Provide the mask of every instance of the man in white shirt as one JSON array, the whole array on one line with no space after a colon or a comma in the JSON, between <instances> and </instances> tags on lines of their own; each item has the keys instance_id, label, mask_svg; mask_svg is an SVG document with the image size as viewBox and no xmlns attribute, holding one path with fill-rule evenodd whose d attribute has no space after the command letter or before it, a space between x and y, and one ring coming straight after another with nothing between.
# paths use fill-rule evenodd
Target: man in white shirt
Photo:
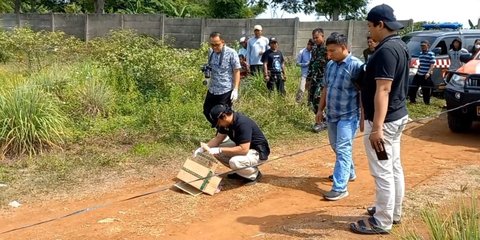
<instances>
[{"instance_id":1,"label":"man in white shirt","mask_svg":"<svg viewBox=\"0 0 480 240\"><path fill-rule=\"evenodd\" d=\"M262 31L263 29L261 25L254 25L254 37L250 38L247 43L247 52L246 54L247 62L250 67L250 72L252 75L257 74L263 74L263 64L261 58L263 54L268 48L269 43L268 38L262 36Z\"/></svg>"}]
</instances>

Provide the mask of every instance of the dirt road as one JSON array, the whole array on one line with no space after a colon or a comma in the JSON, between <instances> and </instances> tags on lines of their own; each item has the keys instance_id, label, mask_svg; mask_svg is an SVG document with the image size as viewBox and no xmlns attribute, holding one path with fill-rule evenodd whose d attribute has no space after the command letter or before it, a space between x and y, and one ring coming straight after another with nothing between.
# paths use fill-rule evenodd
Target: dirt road
<instances>
[{"instance_id":1,"label":"dirt road","mask_svg":"<svg viewBox=\"0 0 480 240\"><path fill-rule=\"evenodd\" d=\"M396 235L384 236L358 236L349 232L347 223L365 218L365 208L374 202L374 184L369 172L361 138L356 138L354 151L358 180L349 184L350 197L332 203L322 199L322 194L330 189L331 184L326 177L331 174L334 164L333 151L328 147L321 147L289 157L285 157L262 166L263 177L262 182L254 186L242 187L233 182L226 181L221 192L213 196L204 195L195 197L171 189L126 201L118 201L173 184L175 173L140 181L134 180L109 185L107 190L93 190L86 196L81 197L63 198L23 205L16 209L7 209L0 212L0 233L12 229L61 216L89 207L98 208L86 212L39 225L0 235L0 239L394 239ZM425 124L410 124L404 135L402 148L407 190L405 205L406 214L403 223L395 229L396 234L409 227L409 221L414 221L417 212L428 200L439 204L451 202L453 198L462 196L461 188L474 188L480 186L480 128L478 124L469 134L452 134L446 126L446 119L440 117ZM307 143L293 143L287 147L274 149L274 157L311 148Z\"/></svg>"}]
</instances>

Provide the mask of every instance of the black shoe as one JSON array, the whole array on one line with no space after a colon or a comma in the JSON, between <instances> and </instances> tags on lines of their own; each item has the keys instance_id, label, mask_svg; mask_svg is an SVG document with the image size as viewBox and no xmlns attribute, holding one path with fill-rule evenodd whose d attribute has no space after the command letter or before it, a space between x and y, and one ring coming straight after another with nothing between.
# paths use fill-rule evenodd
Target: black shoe
<instances>
[{"instance_id":1,"label":"black shoe","mask_svg":"<svg viewBox=\"0 0 480 240\"><path fill-rule=\"evenodd\" d=\"M232 173L227 175L227 178L232 179L236 179L241 181L244 185L248 186L256 184L262 177L262 175L260 171L259 171L256 178L253 180L246 178L241 176L236 173Z\"/></svg>"},{"instance_id":2,"label":"black shoe","mask_svg":"<svg viewBox=\"0 0 480 240\"><path fill-rule=\"evenodd\" d=\"M333 182L333 175L329 175L328 177L331 182ZM356 180L356 177L351 178L353 177L349 178L349 181L352 182Z\"/></svg>"},{"instance_id":3,"label":"black shoe","mask_svg":"<svg viewBox=\"0 0 480 240\"><path fill-rule=\"evenodd\" d=\"M374 215L376 211L376 207L367 207L367 211L368 215L372 216ZM393 224L395 225L397 224L401 224L401 220L393 220Z\"/></svg>"},{"instance_id":4,"label":"black shoe","mask_svg":"<svg viewBox=\"0 0 480 240\"><path fill-rule=\"evenodd\" d=\"M227 178L232 179L242 180L245 179L245 178L241 176L236 173L232 173L230 174L229 175L228 173Z\"/></svg>"}]
</instances>

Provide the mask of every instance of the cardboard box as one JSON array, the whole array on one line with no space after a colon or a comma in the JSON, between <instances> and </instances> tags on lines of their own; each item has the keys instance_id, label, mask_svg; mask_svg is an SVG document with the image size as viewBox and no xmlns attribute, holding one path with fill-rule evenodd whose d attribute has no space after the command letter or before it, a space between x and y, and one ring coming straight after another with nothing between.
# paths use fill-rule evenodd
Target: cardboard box
<instances>
[{"instance_id":1,"label":"cardboard box","mask_svg":"<svg viewBox=\"0 0 480 240\"><path fill-rule=\"evenodd\" d=\"M196 196L203 192L212 195L215 193L222 178L215 176L215 171L218 165L217 161L211 156L207 154L199 153L196 158L192 159L187 159L176 177L182 181L174 185L177 186L176 187L190 194L191 195Z\"/></svg>"}]
</instances>

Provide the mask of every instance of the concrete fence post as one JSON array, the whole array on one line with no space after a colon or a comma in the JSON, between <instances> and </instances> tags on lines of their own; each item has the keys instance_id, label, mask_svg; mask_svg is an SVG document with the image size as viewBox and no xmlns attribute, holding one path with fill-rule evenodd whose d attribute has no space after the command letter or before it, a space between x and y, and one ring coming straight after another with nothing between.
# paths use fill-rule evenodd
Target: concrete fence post
<instances>
[{"instance_id":1,"label":"concrete fence post","mask_svg":"<svg viewBox=\"0 0 480 240\"><path fill-rule=\"evenodd\" d=\"M51 31L54 32L55 30L55 16L53 12L52 12L50 16L51 18Z\"/></svg>"},{"instance_id":2,"label":"concrete fence post","mask_svg":"<svg viewBox=\"0 0 480 240\"><path fill-rule=\"evenodd\" d=\"M89 21L88 14L85 14L85 27L84 25L85 31L84 31L85 33L85 41L88 42L89 40Z\"/></svg>"},{"instance_id":3,"label":"concrete fence post","mask_svg":"<svg viewBox=\"0 0 480 240\"><path fill-rule=\"evenodd\" d=\"M295 56L297 51L298 43L299 24L299 19L300 18L296 17L294 22L293 35L293 56Z\"/></svg>"},{"instance_id":4,"label":"concrete fence post","mask_svg":"<svg viewBox=\"0 0 480 240\"><path fill-rule=\"evenodd\" d=\"M206 26L206 20L205 18L201 18L200 29L200 43L197 45L200 46L205 40L205 34L206 28L205 30Z\"/></svg>"},{"instance_id":5,"label":"concrete fence post","mask_svg":"<svg viewBox=\"0 0 480 240\"><path fill-rule=\"evenodd\" d=\"M348 22L348 26L347 39L350 51L352 51L353 46L353 42L354 26L354 22L353 20L349 20Z\"/></svg>"},{"instance_id":6,"label":"concrete fence post","mask_svg":"<svg viewBox=\"0 0 480 240\"><path fill-rule=\"evenodd\" d=\"M160 17L160 38L163 42L164 41L165 27L165 14L161 14Z\"/></svg>"}]
</instances>

